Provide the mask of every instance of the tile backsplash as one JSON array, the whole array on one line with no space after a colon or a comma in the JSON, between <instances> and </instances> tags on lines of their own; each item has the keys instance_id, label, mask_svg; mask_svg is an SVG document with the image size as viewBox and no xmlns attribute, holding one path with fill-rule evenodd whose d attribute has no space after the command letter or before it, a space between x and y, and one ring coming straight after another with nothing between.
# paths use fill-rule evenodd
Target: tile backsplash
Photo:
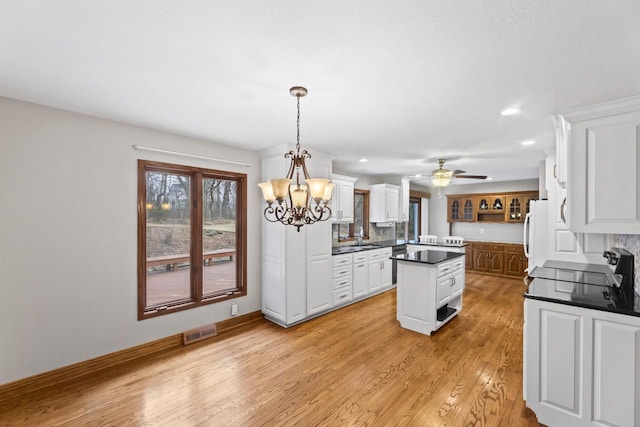
<instances>
[{"instance_id":1,"label":"tile backsplash","mask_svg":"<svg viewBox=\"0 0 640 427\"><path fill-rule=\"evenodd\" d=\"M635 285L634 283L635 292L640 295L640 235L629 235L619 234L613 236L614 240L614 247L621 247L627 250L634 255Z\"/></svg>"},{"instance_id":2,"label":"tile backsplash","mask_svg":"<svg viewBox=\"0 0 640 427\"><path fill-rule=\"evenodd\" d=\"M370 223L369 228L369 239L366 239L365 242L376 242L394 240L396 239L395 234L395 226L387 227L379 227L374 223ZM348 245L353 244L353 241L347 242L339 242L338 236L339 234L339 224L332 224L332 246L337 247L335 246Z\"/></svg>"}]
</instances>

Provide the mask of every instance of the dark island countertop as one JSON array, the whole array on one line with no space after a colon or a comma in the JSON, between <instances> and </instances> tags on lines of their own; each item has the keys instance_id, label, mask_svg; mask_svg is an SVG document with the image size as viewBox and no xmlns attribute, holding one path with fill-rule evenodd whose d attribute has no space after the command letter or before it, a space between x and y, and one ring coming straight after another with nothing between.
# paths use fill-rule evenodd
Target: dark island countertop
<instances>
[{"instance_id":1,"label":"dark island countertop","mask_svg":"<svg viewBox=\"0 0 640 427\"><path fill-rule=\"evenodd\" d=\"M424 246L428 248L429 246L446 247L450 247L459 248L463 247L468 246L469 242L464 242L461 244L446 244L443 242L430 243L422 242L413 242L408 244L415 245Z\"/></svg>"},{"instance_id":2,"label":"dark island countertop","mask_svg":"<svg viewBox=\"0 0 640 427\"><path fill-rule=\"evenodd\" d=\"M434 250L425 250L389 257L394 260L430 264L436 264L454 259L466 255L463 253Z\"/></svg>"}]
</instances>

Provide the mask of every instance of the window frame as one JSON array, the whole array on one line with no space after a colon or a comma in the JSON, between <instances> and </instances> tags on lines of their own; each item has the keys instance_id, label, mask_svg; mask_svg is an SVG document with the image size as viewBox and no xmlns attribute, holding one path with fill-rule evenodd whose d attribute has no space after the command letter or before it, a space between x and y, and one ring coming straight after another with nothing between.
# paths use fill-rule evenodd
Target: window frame
<instances>
[{"instance_id":1,"label":"window frame","mask_svg":"<svg viewBox=\"0 0 640 427\"><path fill-rule=\"evenodd\" d=\"M137 264L138 320L142 320L215 303L247 295L247 174L138 159L138 249ZM147 220L146 205L146 172L155 172L190 176L190 245L190 297L153 307L146 307L146 280L147 276L146 237ZM203 181L206 178L236 181L236 288L232 291L227 290L213 295L204 295L203 272L203 210L202 201Z\"/></svg>"},{"instance_id":2,"label":"window frame","mask_svg":"<svg viewBox=\"0 0 640 427\"><path fill-rule=\"evenodd\" d=\"M349 224L349 235L345 238L341 239L338 232L338 242L344 242L353 241L357 239L355 235L356 232L355 227L356 205L356 194L361 194L363 197L363 239L369 239L369 197L370 191L368 190L354 188L354 203L353 207L354 213L354 222Z\"/></svg>"},{"instance_id":3,"label":"window frame","mask_svg":"<svg viewBox=\"0 0 640 427\"><path fill-rule=\"evenodd\" d=\"M417 225L416 223L417 229L414 231L416 232L415 236L416 238L415 241L418 242L422 227L422 201L420 196L416 196L410 195L409 200L409 204L413 203L417 204ZM407 221L406 239L411 241L410 237L414 237L414 236L408 236L408 223Z\"/></svg>"}]
</instances>

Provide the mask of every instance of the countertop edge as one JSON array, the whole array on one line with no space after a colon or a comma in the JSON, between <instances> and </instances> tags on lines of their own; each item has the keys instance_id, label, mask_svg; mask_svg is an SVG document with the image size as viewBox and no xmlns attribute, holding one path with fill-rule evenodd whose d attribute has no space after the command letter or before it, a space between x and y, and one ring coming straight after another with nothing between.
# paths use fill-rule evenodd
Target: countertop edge
<instances>
[{"instance_id":1,"label":"countertop edge","mask_svg":"<svg viewBox=\"0 0 640 427\"><path fill-rule=\"evenodd\" d=\"M629 316L640 317L640 312L626 310L614 307L606 307L591 305L587 303L571 301L561 300L550 297L539 296L530 294L524 291L523 296L526 300L527 299L537 300L547 302L563 305L600 311L616 314Z\"/></svg>"}]
</instances>

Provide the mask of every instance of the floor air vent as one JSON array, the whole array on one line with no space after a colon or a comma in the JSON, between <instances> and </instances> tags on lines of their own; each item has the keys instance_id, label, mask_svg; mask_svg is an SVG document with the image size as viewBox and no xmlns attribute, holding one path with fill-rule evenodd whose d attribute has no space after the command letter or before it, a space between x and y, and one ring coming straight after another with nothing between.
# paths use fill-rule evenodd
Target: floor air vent
<instances>
[{"instance_id":1,"label":"floor air vent","mask_svg":"<svg viewBox=\"0 0 640 427\"><path fill-rule=\"evenodd\" d=\"M183 344L188 345L217 335L217 329L216 324L211 324L183 332Z\"/></svg>"}]
</instances>

